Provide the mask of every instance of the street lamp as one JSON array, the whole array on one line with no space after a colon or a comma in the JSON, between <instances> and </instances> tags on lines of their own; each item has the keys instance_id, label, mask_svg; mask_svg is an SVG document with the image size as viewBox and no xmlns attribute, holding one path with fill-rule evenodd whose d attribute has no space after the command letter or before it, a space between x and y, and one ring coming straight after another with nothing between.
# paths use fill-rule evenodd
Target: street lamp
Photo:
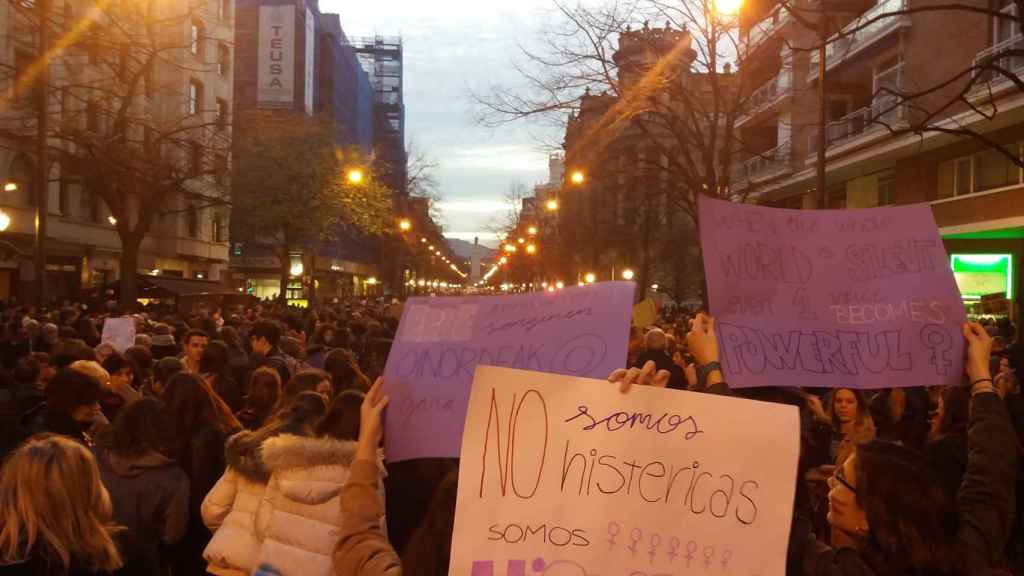
<instances>
[{"instance_id":1,"label":"street lamp","mask_svg":"<svg viewBox=\"0 0 1024 576\"><path fill-rule=\"evenodd\" d=\"M361 184L364 179L364 172L360 169L356 168L348 171L347 177L350 183L355 184Z\"/></svg>"},{"instance_id":2,"label":"street lamp","mask_svg":"<svg viewBox=\"0 0 1024 576\"><path fill-rule=\"evenodd\" d=\"M19 188L17 182L9 181L4 183L4 188L3 188L5 192L16 192Z\"/></svg>"},{"instance_id":3,"label":"street lamp","mask_svg":"<svg viewBox=\"0 0 1024 576\"><path fill-rule=\"evenodd\" d=\"M574 170L571 175L570 179L572 183L576 185L580 185L584 183L586 179L585 173L581 170Z\"/></svg>"},{"instance_id":4,"label":"street lamp","mask_svg":"<svg viewBox=\"0 0 1024 576\"><path fill-rule=\"evenodd\" d=\"M525 243L525 239L521 237L516 241L520 244L524 244Z\"/></svg>"},{"instance_id":5,"label":"street lamp","mask_svg":"<svg viewBox=\"0 0 1024 576\"><path fill-rule=\"evenodd\" d=\"M412 227L411 220L402 218L399 222L399 229L403 232L408 232Z\"/></svg>"},{"instance_id":6,"label":"street lamp","mask_svg":"<svg viewBox=\"0 0 1024 576\"><path fill-rule=\"evenodd\" d=\"M622 277L623 279L628 281L633 279L635 275L633 270L628 268L622 271Z\"/></svg>"},{"instance_id":7,"label":"street lamp","mask_svg":"<svg viewBox=\"0 0 1024 576\"><path fill-rule=\"evenodd\" d=\"M559 204L557 199L549 199L546 204L546 209L549 211L557 211L559 208Z\"/></svg>"},{"instance_id":8,"label":"street lamp","mask_svg":"<svg viewBox=\"0 0 1024 576\"><path fill-rule=\"evenodd\" d=\"M517 251L517 247L515 245L511 244L507 244L503 247L504 251L509 253L513 253Z\"/></svg>"},{"instance_id":9,"label":"street lamp","mask_svg":"<svg viewBox=\"0 0 1024 576\"><path fill-rule=\"evenodd\" d=\"M116 226L117 222L117 220L114 216L110 215L112 216L108 216L108 221L112 226Z\"/></svg>"},{"instance_id":10,"label":"street lamp","mask_svg":"<svg viewBox=\"0 0 1024 576\"><path fill-rule=\"evenodd\" d=\"M531 235L535 235L539 232L536 226L530 226L528 229L528 234Z\"/></svg>"},{"instance_id":11,"label":"street lamp","mask_svg":"<svg viewBox=\"0 0 1024 576\"><path fill-rule=\"evenodd\" d=\"M722 16L731 16L736 15L739 13L742 6L743 0L715 0L713 4L715 12Z\"/></svg>"},{"instance_id":12,"label":"street lamp","mask_svg":"<svg viewBox=\"0 0 1024 576\"><path fill-rule=\"evenodd\" d=\"M564 288L564 284L562 281L558 281L557 283L556 281L555 287L559 290L563 289Z\"/></svg>"},{"instance_id":13,"label":"street lamp","mask_svg":"<svg viewBox=\"0 0 1024 576\"><path fill-rule=\"evenodd\" d=\"M9 227L11 223L11 219L9 215L4 211L0 210L0 232L6 231Z\"/></svg>"},{"instance_id":14,"label":"street lamp","mask_svg":"<svg viewBox=\"0 0 1024 576\"><path fill-rule=\"evenodd\" d=\"M535 245L533 244L528 244L526 247L526 252L529 254L535 254L537 250Z\"/></svg>"},{"instance_id":15,"label":"street lamp","mask_svg":"<svg viewBox=\"0 0 1024 576\"><path fill-rule=\"evenodd\" d=\"M584 277L585 283L590 284L594 283L596 280L596 275L593 273L587 273Z\"/></svg>"}]
</instances>

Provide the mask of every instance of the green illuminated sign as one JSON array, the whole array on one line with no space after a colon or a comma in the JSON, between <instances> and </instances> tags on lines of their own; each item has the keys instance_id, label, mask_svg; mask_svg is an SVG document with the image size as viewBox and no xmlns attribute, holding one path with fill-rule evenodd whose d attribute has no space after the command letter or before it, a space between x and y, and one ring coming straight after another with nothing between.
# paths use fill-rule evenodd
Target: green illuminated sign
<instances>
[{"instance_id":1,"label":"green illuminated sign","mask_svg":"<svg viewBox=\"0 0 1024 576\"><path fill-rule=\"evenodd\" d=\"M950 254L951 267L959 289L965 300L979 300L983 296L990 294L1005 293L1007 299L1012 299L1014 295L1013 274L1013 255L1006 253L1001 254Z\"/></svg>"}]
</instances>

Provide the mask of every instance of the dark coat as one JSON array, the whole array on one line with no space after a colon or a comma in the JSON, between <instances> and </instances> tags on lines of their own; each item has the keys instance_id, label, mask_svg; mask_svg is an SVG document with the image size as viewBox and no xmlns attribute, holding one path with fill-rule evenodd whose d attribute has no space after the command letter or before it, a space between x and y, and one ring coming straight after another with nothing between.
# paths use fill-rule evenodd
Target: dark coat
<instances>
[{"instance_id":1,"label":"dark coat","mask_svg":"<svg viewBox=\"0 0 1024 576\"><path fill-rule=\"evenodd\" d=\"M869 404L869 409L876 428L876 438L900 443L918 450L922 450L926 443L929 430L929 423L930 401L927 391L923 388L905 388L906 400L904 415L899 422L894 421L891 415L888 404L890 391L884 391L878 394Z\"/></svg>"},{"instance_id":2,"label":"dark coat","mask_svg":"<svg viewBox=\"0 0 1024 576\"><path fill-rule=\"evenodd\" d=\"M96 449L97 462L103 482L110 494L113 507L113 519L132 533L143 548L142 552L156 565L170 565L166 550L167 546L177 543L185 534L189 516L189 478L173 460L155 452L132 458L123 458L105 449Z\"/></svg>"},{"instance_id":3,"label":"dark coat","mask_svg":"<svg viewBox=\"0 0 1024 576\"><path fill-rule=\"evenodd\" d=\"M250 356L249 372L252 372L261 367L269 367L275 369L278 373L282 382L282 386L286 384L290 380L291 374L288 359L280 349L275 347L265 356L254 352Z\"/></svg>"},{"instance_id":4,"label":"dark coat","mask_svg":"<svg viewBox=\"0 0 1024 576\"><path fill-rule=\"evenodd\" d=\"M665 370L671 373L667 388L674 389L683 390L687 389L687 384L684 373L680 367L674 364L670 356L664 350L648 350L639 356L633 367L642 368L649 361L654 361L658 371Z\"/></svg>"},{"instance_id":5,"label":"dark coat","mask_svg":"<svg viewBox=\"0 0 1024 576\"><path fill-rule=\"evenodd\" d=\"M47 432L67 436L78 441L87 447L91 447L92 440L87 432L94 424L77 422L68 415L60 414L48 410L45 401L23 415L21 425L22 441L34 435Z\"/></svg>"},{"instance_id":6,"label":"dark coat","mask_svg":"<svg viewBox=\"0 0 1024 576\"><path fill-rule=\"evenodd\" d=\"M187 450L180 456L179 461L190 481L189 502L189 520L185 536L175 548L175 574L204 574L206 564L202 554L211 537L211 533L202 522L201 507L203 500L226 470L225 455L225 446L227 435L212 427L206 427L196 432L192 437Z\"/></svg>"},{"instance_id":7,"label":"dark coat","mask_svg":"<svg viewBox=\"0 0 1024 576\"><path fill-rule=\"evenodd\" d=\"M981 393L972 399L971 418L968 433L968 456L966 473L958 492L959 532L957 538L958 556L963 562L962 573L966 575L989 575L1002 561L1004 548L1010 536L1014 511L1017 457L1015 434L1003 402L995 393ZM910 574L908 566L901 570L891 564L898 558L884 558L879 550L870 544L861 554L848 549L836 550L817 542L806 520L794 522L790 542L790 558L801 560L804 574L808 576L861 576Z\"/></svg>"}]
</instances>

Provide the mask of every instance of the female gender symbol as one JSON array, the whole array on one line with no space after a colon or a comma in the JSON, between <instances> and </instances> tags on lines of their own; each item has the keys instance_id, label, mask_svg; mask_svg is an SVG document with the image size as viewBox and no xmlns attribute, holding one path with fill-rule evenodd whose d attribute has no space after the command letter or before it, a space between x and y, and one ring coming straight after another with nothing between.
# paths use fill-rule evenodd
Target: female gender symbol
<instances>
[{"instance_id":1,"label":"female gender symbol","mask_svg":"<svg viewBox=\"0 0 1024 576\"><path fill-rule=\"evenodd\" d=\"M638 528L634 528L631 532L630 536L631 542L630 546L628 548L634 556L638 552L639 544L642 539L642 531Z\"/></svg>"},{"instance_id":2,"label":"female gender symbol","mask_svg":"<svg viewBox=\"0 0 1024 576\"><path fill-rule=\"evenodd\" d=\"M687 568L689 568L691 563L694 558L694 554L698 551L698 544L692 540L687 543L687 553L685 556L687 560Z\"/></svg>"},{"instance_id":3,"label":"female gender symbol","mask_svg":"<svg viewBox=\"0 0 1024 576\"><path fill-rule=\"evenodd\" d=\"M616 539L619 534L621 530L620 526L615 522L610 522L608 526L608 530L609 538L607 541L609 545L609 550L614 549L616 543Z\"/></svg>"},{"instance_id":4,"label":"female gender symbol","mask_svg":"<svg viewBox=\"0 0 1024 576\"><path fill-rule=\"evenodd\" d=\"M703 554L705 558L705 567L706 569L710 567L714 557L715 551L713 546L709 545L704 548Z\"/></svg>"}]
</instances>

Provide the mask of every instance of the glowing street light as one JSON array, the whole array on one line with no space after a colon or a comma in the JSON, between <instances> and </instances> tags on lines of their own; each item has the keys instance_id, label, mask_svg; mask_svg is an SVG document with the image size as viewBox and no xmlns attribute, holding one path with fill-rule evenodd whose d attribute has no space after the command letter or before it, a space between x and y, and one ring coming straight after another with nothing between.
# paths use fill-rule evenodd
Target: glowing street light
<instances>
[{"instance_id":1,"label":"glowing street light","mask_svg":"<svg viewBox=\"0 0 1024 576\"><path fill-rule=\"evenodd\" d=\"M348 171L347 177L350 183L355 184L360 184L363 182L365 175L361 169L356 168Z\"/></svg>"},{"instance_id":2,"label":"glowing street light","mask_svg":"<svg viewBox=\"0 0 1024 576\"><path fill-rule=\"evenodd\" d=\"M626 269L622 271L622 277L623 279L628 281L633 279L635 275L634 271L631 269Z\"/></svg>"},{"instance_id":3,"label":"glowing street light","mask_svg":"<svg viewBox=\"0 0 1024 576\"><path fill-rule=\"evenodd\" d=\"M528 234L531 235L535 235L539 232L536 226L530 226L528 229Z\"/></svg>"},{"instance_id":4,"label":"glowing street light","mask_svg":"<svg viewBox=\"0 0 1024 576\"><path fill-rule=\"evenodd\" d=\"M428 240L424 237L421 237L421 243L426 243L427 241Z\"/></svg>"},{"instance_id":5,"label":"glowing street light","mask_svg":"<svg viewBox=\"0 0 1024 576\"><path fill-rule=\"evenodd\" d=\"M549 199L546 204L546 210L551 211L557 211L559 208L559 203L557 199Z\"/></svg>"},{"instance_id":6,"label":"glowing street light","mask_svg":"<svg viewBox=\"0 0 1024 576\"><path fill-rule=\"evenodd\" d=\"M558 281L557 283L556 281L555 287L559 290L563 289L564 287L564 283L560 281Z\"/></svg>"},{"instance_id":7,"label":"glowing street light","mask_svg":"<svg viewBox=\"0 0 1024 576\"><path fill-rule=\"evenodd\" d=\"M715 12L722 16L732 16L739 13L743 3L743 0L715 0L713 4Z\"/></svg>"},{"instance_id":8,"label":"glowing street light","mask_svg":"<svg viewBox=\"0 0 1024 576\"><path fill-rule=\"evenodd\" d=\"M115 225L117 224L117 220L114 216L110 215L112 216L108 216L108 221L111 225Z\"/></svg>"},{"instance_id":9,"label":"glowing street light","mask_svg":"<svg viewBox=\"0 0 1024 576\"><path fill-rule=\"evenodd\" d=\"M508 261L507 257L502 257L499 262L501 263L499 264L506 264Z\"/></svg>"},{"instance_id":10,"label":"glowing street light","mask_svg":"<svg viewBox=\"0 0 1024 576\"><path fill-rule=\"evenodd\" d=\"M18 190L18 184L15 182L9 181L4 183L4 188L2 189L6 192L14 192Z\"/></svg>"},{"instance_id":11,"label":"glowing street light","mask_svg":"<svg viewBox=\"0 0 1024 576\"><path fill-rule=\"evenodd\" d=\"M505 252L512 253L516 252L517 251L517 247L515 245L511 244L505 244L503 248Z\"/></svg>"},{"instance_id":12,"label":"glowing street light","mask_svg":"<svg viewBox=\"0 0 1024 576\"><path fill-rule=\"evenodd\" d=\"M404 232L411 230L412 226L410 219L401 219L399 222L399 229Z\"/></svg>"},{"instance_id":13,"label":"glowing street light","mask_svg":"<svg viewBox=\"0 0 1024 576\"><path fill-rule=\"evenodd\" d=\"M526 247L526 252L529 254L535 254L537 250L536 246L532 244L528 244Z\"/></svg>"},{"instance_id":14,"label":"glowing street light","mask_svg":"<svg viewBox=\"0 0 1024 576\"><path fill-rule=\"evenodd\" d=\"M525 239L521 237L516 241L520 244L524 244L525 243Z\"/></svg>"},{"instance_id":15,"label":"glowing street light","mask_svg":"<svg viewBox=\"0 0 1024 576\"><path fill-rule=\"evenodd\" d=\"M4 211L0 210L0 232L6 231L9 227L11 223L11 217Z\"/></svg>"},{"instance_id":16,"label":"glowing street light","mask_svg":"<svg viewBox=\"0 0 1024 576\"><path fill-rule=\"evenodd\" d=\"M584 277L585 283L590 284L594 283L596 280L596 276L595 274L591 272L592 273L587 273Z\"/></svg>"},{"instance_id":17,"label":"glowing street light","mask_svg":"<svg viewBox=\"0 0 1024 576\"><path fill-rule=\"evenodd\" d=\"M571 175L571 182L576 185L580 185L584 183L586 179L585 173L581 170L574 170Z\"/></svg>"}]
</instances>

